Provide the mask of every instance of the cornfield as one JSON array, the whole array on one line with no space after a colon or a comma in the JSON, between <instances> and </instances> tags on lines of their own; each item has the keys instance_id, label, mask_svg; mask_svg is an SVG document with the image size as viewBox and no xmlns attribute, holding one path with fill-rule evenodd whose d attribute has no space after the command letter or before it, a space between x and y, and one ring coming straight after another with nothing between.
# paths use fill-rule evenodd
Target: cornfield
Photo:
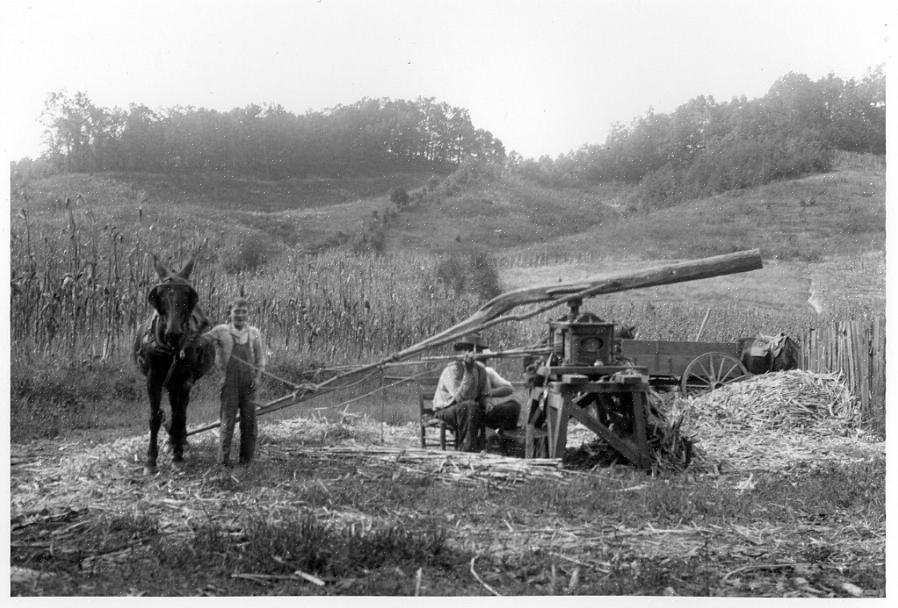
<instances>
[{"instance_id":1,"label":"cornfield","mask_svg":"<svg viewBox=\"0 0 898 608\"><path fill-rule=\"evenodd\" d=\"M220 258L229 238L217 224L186 215L173 208L150 219L140 209L120 210L100 220L92 209L78 210L75 203L52 210L57 217L33 219L24 210L14 219L12 229L12 337L17 353L38 357L109 358L125 354L136 329L150 312L144 296L156 280L151 257L156 251L167 265L177 268L198 250L199 258L192 277L204 311L214 323L225 321L228 302L242 288L256 304L253 320L263 331L275 356L328 361L336 365L364 361L401 349L441 330L470 314L479 304L471 294L455 294L434 278L438 257L405 253L387 256L363 256L340 251L306 254L283 251L256 272L228 274L221 269ZM635 293L628 300L620 297L588 301L585 306L607 320L637 325L641 339L694 340L708 310L695 306L646 302ZM741 307L737 303L710 311L700 337L704 341L730 341L759 333L781 331L796 335L815 325L828 323L811 314L778 313L767 309ZM535 343L544 332L546 318L535 317L517 326L497 326L488 337L495 348ZM67 217L64 226L58 221L60 213Z\"/></svg>"},{"instance_id":2,"label":"cornfield","mask_svg":"<svg viewBox=\"0 0 898 608\"><path fill-rule=\"evenodd\" d=\"M215 225L193 222L188 230L186 217L174 210L151 221L139 209L100 221L91 210L79 212L72 203L53 210L56 221L43 216L36 220L24 210L14 219L11 262L12 286L11 302L12 336L18 356L78 360L127 356L136 329L151 312L144 297L156 280L151 254L158 252L164 264L177 269L195 252L200 252L191 279L200 296L201 308L214 323L225 321L229 300L243 290L255 304L252 320L262 331L275 358L325 361L335 364L353 363L378 357L423 339L468 315L478 304L471 295L454 293L434 279L438 257L423 255L366 256L337 251L309 255L284 251L254 273L227 274L221 268L220 259L228 239ZM59 226L59 212L66 214L66 225ZM121 229L116 224L131 224L135 229Z\"/></svg>"},{"instance_id":3,"label":"cornfield","mask_svg":"<svg viewBox=\"0 0 898 608\"><path fill-rule=\"evenodd\" d=\"M80 195L73 201L51 201L45 208L25 204L11 225L11 338L17 360L76 362L97 359L125 362L136 330L151 312L144 297L156 280L151 255L156 252L167 266L178 268L197 251L198 258L192 278L203 309L212 322L225 322L229 300L243 289L255 304L252 320L262 331L272 355L272 367L283 369L302 365L324 367L372 362L424 339L467 317L481 304L473 294L455 292L436 279L438 256L406 252L388 256L360 255L342 251L307 254L281 248L258 270L234 274L225 273L222 263L237 229L220 219L184 211L173 205L142 209L140 200L126 200L131 206L89 206ZM731 342L760 333L785 332L799 338L810 328L828 326L840 319L733 304L712 309L686 304L655 303L630 292L587 301L585 308L619 324L636 325L641 339ZM545 334L547 319L566 313L563 307L544 316L491 328L485 337L494 350L537 343ZM498 258L501 265L519 264L522 260L507 256ZM500 362L501 372L518 375L520 368L501 369L514 363ZM267 239L263 232L254 232L253 238Z\"/></svg>"}]
</instances>

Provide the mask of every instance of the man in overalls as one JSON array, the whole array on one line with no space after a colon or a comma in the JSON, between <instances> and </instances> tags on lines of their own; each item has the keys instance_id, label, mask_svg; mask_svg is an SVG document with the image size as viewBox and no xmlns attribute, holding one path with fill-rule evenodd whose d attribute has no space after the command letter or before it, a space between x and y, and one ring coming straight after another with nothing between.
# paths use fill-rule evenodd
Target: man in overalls
<instances>
[{"instance_id":1,"label":"man in overalls","mask_svg":"<svg viewBox=\"0 0 898 608\"><path fill-rule=\"evenodd\" d=\"M240 441L239 464L248 465L253 459L257 431L255 407L253 403L254 392L267 362L267 357L260 331L247 323L248 315L248 302L246 298L238 297L232 301L229 310L230 323L215 326L204 336L215 343L215 366L224 374L221 391L219 463L226 467L230 466L230 451L237 414L240 414Z\"/></svg>"}]
</instances>

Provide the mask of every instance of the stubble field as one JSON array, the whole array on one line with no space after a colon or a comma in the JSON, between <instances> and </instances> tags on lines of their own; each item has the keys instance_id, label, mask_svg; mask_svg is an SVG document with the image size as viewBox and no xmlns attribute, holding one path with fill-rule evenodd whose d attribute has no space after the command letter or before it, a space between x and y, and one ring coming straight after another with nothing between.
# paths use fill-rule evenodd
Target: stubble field
<instances>
[{"instance_id":1,"label":"stubble field","mask_svg":"<svg viewBox=\"0 0 898 608\"><path fill-rule=\"evenodd\" d=\"M695 461L685 470L638 471L625 463L609 461L588 430L573 424L565 460L524 460L494 453L469 454L418 448L415 424L387 425L352 412L330 419L310 413L292 420L263 422L256 462L247 468L221 469L215 465L216 433L192 436L185 467L172 468L164 456L158 475L142 474L143 434L103 441L35 442L14 452L11 465L12 591L14 595L146 595L150 596L287 595L655 595L763 597L883 597L885 592L885 443L856 431L853 409L836 377L789 371L732 385L695 400L671 400L665 407L697 441ZM797 383L806 397L802 408L787 405Z\"/></svg>"}]
</instances>

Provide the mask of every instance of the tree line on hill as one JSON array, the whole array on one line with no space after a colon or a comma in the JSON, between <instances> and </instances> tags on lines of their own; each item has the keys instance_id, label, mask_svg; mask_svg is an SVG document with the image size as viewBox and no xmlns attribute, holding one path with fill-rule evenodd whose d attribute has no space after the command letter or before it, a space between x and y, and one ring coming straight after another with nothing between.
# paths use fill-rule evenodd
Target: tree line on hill
<instances>
[{"instance_id":1,"label":"tree line on hill","mask_svg":"<svg viewBox=\"0 0 898 608\"><path fill-rule=\"evenodd\" d=\"M12 167L14 175L94 171L146 171L157 172L213 170L263 179L316 176L345 177L425 169L445 175L471 161L520 174L551 186L574 186L616 181L635 185L633 197L640 205L653 206L831 169L834 150L884 154L886 105L884 68L878 66L861 79L844 80L832 74L815 81L802 74L790 73L778 79L765 96L750 101L743 96L721 103L706 95L694 98L667 115L650 110L627 125L615 124L603 145L589 145L553 158L525 159L515 152L507 153L501 140L472 124L468 111L425 97L414 101L365 98L351 105L296 116L278 105L251 105L226 112L188 107L155 110L133 103L128 110L98 108L85 93L48 95L44 114L47 149L40 161L21 160Z\"/></svg>"},{"instance_id":2,"label":"tree line on hill","mask_svg":"<svg viewBox=\"0 0 898 608\"><path fill-rule=\"evenodd\" d=\"M474 128L467 110L423 97L414 101L365 98L351 105L296 116L275 103L262 106L254 104L224 112L202 108L180 107L156 110L134 103L127 110L98 107L83 91L72 95L55 91L48 96L43 114L47 148L43 158L51 172L128 171L168 172L213 170L265 179L316 176L337 177L423 169L448 172L465 158L474 157L490 162L505 162L505 148L489 131Z\"/></svg>"},{"instance_id":3,"label":"tree line on hill","mask_svg":"<svg viewBox=\"0 0 898 608\"><path fill-rule=\"evenodd\" d=\"M603 145L588 145L554 160L547 157L524 160L512 153L507 161L523 173L549 186L609 182L622 182L636 185L635 199L652 206L768 182L831 169L835 149L884 155L886 142L885 121L886 117L885 76L881 67L871 70L860 80L844 80L831 74L814 82L806 75L791 73L778 79L763 98L748 100L744 96L720 104L711 97L699 96L681 105L671 115L649 111L627 126L616 124Z\"/></svg>"}]
</instances>

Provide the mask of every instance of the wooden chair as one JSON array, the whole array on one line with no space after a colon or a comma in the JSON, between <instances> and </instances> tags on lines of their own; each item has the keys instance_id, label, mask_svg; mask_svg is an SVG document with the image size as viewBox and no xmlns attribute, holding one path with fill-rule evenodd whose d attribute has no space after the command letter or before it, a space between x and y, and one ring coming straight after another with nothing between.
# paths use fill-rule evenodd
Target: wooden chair
<instances>
[{"instance_id":1,"label":"wooden chair","mask_svg":"<svg viewBox=\"0 0 898 608\"><path fill-rule=\"evenodd\" d=\"M439 437L440 449L445 450L447 445L451 447L456 447L456 436L454 428L434 416L433 400L440 377L440 373L422 376L417 379L419 402L420 439L422 448L427 448L428 429L439 431ZM523 390L527 383L522 382L513 382L514 389L527 393ZM477 431L481 434L481 440L485 439L487 429L483 427ZM506 435L517 436L517 431L506 431ZM540 437L545 437L545 431L541 435L537 433Z\"/></svg>"},{"instance_id":2,"label":"wooden chair","mask_svg":"<svg viewBox=\"0 0 898 608\"><path fill-rule=\"evenodd\" d=\"M421 376L417 380L419 403L420 439L422 448L427 448L428 429L438 429L440 449L445 450L448 443L453 449L456 445L456 439L454 429L438 418L434 416L433 400L439 380L440 374Z\"/></svg>"}]
</instances>

